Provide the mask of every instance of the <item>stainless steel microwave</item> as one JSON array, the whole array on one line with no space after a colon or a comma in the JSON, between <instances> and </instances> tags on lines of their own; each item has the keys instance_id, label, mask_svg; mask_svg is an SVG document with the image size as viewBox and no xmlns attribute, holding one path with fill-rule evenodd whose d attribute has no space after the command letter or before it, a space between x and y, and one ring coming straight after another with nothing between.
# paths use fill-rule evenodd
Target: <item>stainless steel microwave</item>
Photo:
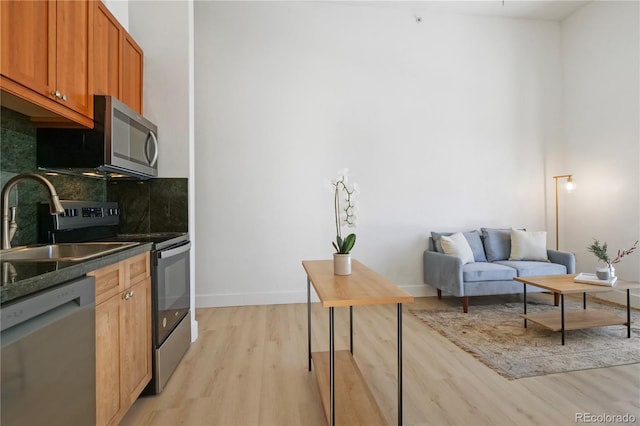
<instances>
[{"instance_id":1,"label":"stainless steel microwave","mask_svg":"<svg viewBox=\"0 0 640 426\"><path fill-rule=\"evenodd\" d=\"M37 166L43 170L92 177L115 178L127 177L141 179L148 179L157 176L158 148L157 126L112 96L96 95L94 99L94 129L37 128Z\"/></svg>"}]
</instances>

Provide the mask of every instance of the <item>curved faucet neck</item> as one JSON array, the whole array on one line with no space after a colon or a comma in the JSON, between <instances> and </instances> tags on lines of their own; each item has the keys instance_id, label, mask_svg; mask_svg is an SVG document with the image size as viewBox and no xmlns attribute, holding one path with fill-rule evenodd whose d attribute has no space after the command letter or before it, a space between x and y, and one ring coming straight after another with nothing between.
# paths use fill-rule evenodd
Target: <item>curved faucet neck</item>
<instances>
[{"instance_id":1,"label":"curved faucet neck","mask_svg":"<svg viewBox=\"0 0 640 426\"><path fill-rule=\"evenodd\" d=\"M20 182L24 180L33 180L42 184L49 192L51 214L63 213L64 209L59 200L56 190L52 183L43 176L33 173L24 173L9 179L2 189L1 195L2 205L2 249L6 249L11 248L9 225L10 218L9 211L9 196L12 189Z\"/></svg>"}]
</instances>

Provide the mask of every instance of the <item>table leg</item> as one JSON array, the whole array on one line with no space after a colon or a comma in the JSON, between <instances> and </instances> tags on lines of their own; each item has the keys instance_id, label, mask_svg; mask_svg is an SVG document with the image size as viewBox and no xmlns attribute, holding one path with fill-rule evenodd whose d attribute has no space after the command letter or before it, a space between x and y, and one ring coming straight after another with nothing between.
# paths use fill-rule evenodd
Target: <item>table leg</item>
<instances>
[{"instance_id":1,"label":"table leg","mask_svg":"<svg viewBox=\"0 0 640 426\"><path fill-rule=\"evenodd\" d=\"M631 339L631 323L630 302L630 289L626 289L627 305L627 337Z\"/></svg>"},{"instance_id":2,"label":"table leg","mask_svg":"<svg viewBox=\"0 0 640 426\"><path fill-rule=\"evenodd\" d=\"M561 325L562 345L566 344L565 343L565 321L564 302L564 294L561 294Z\"/></svg>"},{"instance_id":3,"label":"table leg","mask_svg":"<svg viewBox=\"0 0 640 426\"><path fill-rule=\"evenodd\" d=\"M398 344L398 425L402 425L403 421L403 401L402 394L403 396L402 387L403 378L402 361L402 304L398 302L397 307L397 311L398 335L397 337L398 341L397 346Z\"/></svg>"},{"instance_id":4,"label":"table leg","mask_svg":"<svg viewBox=\"0 0 640 426\"><path fill-rule=\"evenodd\" d=\"M310 291L310 280L307 276L307 294L308 328L308 371L311 371L312 367L311 344L311 314Z\"/></svg>"},{"instance_id":5,"label":"table leg","mask_svg":"<svg viewBox=\"0 0 640 426\"><path fill-rule=\"evenodd\" d=\"M334 307L329 307L329 317L330 323L329 327L330 335L329 337L330 341L330 350L329 352L330 362L330 426L335 426L335 374L334 343Z\"/></svg>"},{"instance_id":6,"label":"table leg","mask_svg":"<svg viewBox=\"0 0 640 426\"><path fill-rule=\"evenodd\" d=\"M523 283L523 291L524 309L524 315L528 314L527 313L527 288L526 283ZM524 318L524 328L527 328L527 320L528 319Z\"/></svg>"},{"instance_id":7,"label":"table leg","mask_svg":"<svg viewBox=\"0 0 640 426\"><path fill-rule=\"evenodd\" d=\"M350 306L349 308L350 320L350 351L353 356L353 306Z\"/></svg>"}]
</instances>

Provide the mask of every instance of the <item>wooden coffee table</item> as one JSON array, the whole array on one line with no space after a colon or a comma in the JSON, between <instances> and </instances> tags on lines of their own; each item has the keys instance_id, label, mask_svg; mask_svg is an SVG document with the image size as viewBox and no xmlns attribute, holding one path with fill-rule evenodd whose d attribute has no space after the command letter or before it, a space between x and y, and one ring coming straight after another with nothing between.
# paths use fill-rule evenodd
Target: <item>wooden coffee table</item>
<instances>
[{"instance_id":1,"label":"wooden coffee table","mask_svg":"<svg viewBox=\"0 0 640 426\"><path fill-rule=\"evenodd\" d=\"M520 316L524 317L524 327L527 328L527 319L551 330L561 332L563 346L565 342L565 330L572 330L615 325L627 325L627 337L631 338L630 289L640 288L640 283L627 281L618 279L613 287L588 284L584 283L576 283L572 280L578 274L569 274L567 275L557 275L518 277L514 279L523 283L524 307L524 313ZM627 314L625 319L606 311L593 309L587 309L586 298L586 293L599 293L608 292L614 290L626 290L627 308ZM526 289L529 284L549 291L560 296L560 312L553 310L544 312L527 314ZM564 295L583 293L583 309L565 311L564 304Z\"/></svg>"}]
</instances>

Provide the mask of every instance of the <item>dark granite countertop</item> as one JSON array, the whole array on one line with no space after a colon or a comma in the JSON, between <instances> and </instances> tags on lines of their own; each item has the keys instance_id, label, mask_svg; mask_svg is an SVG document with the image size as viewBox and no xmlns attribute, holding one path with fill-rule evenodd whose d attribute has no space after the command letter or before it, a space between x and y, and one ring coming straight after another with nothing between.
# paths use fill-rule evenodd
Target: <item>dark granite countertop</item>
<instances>
[{"instance_id":1,"label":"dark granite countertop","mask_svg":"<svg viewBox=\"0 0 640 426\"><path fill-rule=\"evenodd\" d=\"M0 303L4 304L11 301L82 276L90 272L151 250L153 243L142 243L133 247L84 261L70 262L30 262L26 261L14 262L8 262L2 261L2 280L0 289Z\"/></svg>"}]
</instances>

